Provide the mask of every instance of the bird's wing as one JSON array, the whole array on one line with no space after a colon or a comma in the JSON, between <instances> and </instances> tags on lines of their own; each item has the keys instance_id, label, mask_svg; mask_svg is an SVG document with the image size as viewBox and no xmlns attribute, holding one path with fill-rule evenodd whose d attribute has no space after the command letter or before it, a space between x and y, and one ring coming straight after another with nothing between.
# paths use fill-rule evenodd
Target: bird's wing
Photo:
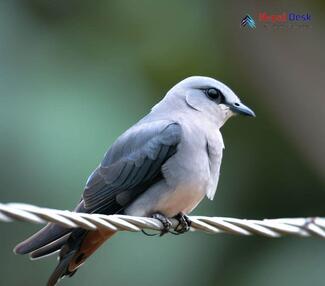
<instances>
[{"instance_id":1,"label":"bird's wing","mask_svg":"<svg viewBox=\"0 0 325 286\"><path fill-rule=\"evenodd\" d=\"M122 210L149 187L156 182L162 179L161 167L170 157L176 153L178 143L180 142L182 129L179 124L174 122L164 120L147 123L138 124L131 128L118 139L107 152L101 164L92 174L88 180L83 194L84 206L87 212L116 213Z\"/></svg>"}]
</instances>

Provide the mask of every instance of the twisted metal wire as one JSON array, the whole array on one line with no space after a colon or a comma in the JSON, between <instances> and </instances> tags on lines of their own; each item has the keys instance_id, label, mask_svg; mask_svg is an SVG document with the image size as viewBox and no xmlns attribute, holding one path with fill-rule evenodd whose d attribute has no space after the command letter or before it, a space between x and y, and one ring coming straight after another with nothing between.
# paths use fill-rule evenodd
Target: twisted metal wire
<instances>
[{"instance_id":1,"label":"twisted metal wire","mask_svg":"<svg viewBox=\"0 0 325 286\"><path fill-rule=\"evenodd\" d=\"M149 230L160 231L163 227L160 221L152 218L144 217L138 217L123 215L112 215L94 214L78 213L65 210L60 210L38 207L33 205L17 203L12 203L4 204L0 203L0 221L6 222L21 221L43 224L50 222L56 223L68 228L82 228L88 230L104 229L114 231L127 231L138 232L142 230ZM325 239L325 218L318 217L308 218L286 218L274 219L254 220L220 217L190 216L191 226L191 231L202 231L208 233L223 233L248 236L249 235L257 235L272 238L280 237L288 235L293 235L303 237L317 236ZM177 227L178 221L172 218L172 228Z\"/></svg>"}]
</instances>

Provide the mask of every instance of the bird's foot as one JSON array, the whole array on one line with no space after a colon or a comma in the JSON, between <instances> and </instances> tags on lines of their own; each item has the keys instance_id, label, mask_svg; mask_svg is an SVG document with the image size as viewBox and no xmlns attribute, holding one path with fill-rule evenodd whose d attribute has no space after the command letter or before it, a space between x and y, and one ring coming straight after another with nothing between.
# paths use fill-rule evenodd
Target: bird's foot
<instances>
[{"instance_id":1,"label":"bird's foot","mask_svg":"<svg viewBox=\"0 0 325 286\"><path fill-rule=\"evenodd\" d=\"M152 218L159 220L162 223L163 227L163 228L160 233L160 236L162 236L167 233L170 232L170 229L172 225L172 222L164 215L160 213L154 213L152 216Z\"/></svg>"},{"instance_id":2,"label":"bird's foot","mask_svg":"<svg viewBox=\"0 0 325 286\"><path fill-rule=\"evenodd\" d=\"M174 218L177 220L178 220L178 225L177 225L172 233L178 235L178 234L182 234L189 231L191 226L191 222L188 216L187 216L180 212L180 213L175 216Z\"/></svg>"}]
</instances>

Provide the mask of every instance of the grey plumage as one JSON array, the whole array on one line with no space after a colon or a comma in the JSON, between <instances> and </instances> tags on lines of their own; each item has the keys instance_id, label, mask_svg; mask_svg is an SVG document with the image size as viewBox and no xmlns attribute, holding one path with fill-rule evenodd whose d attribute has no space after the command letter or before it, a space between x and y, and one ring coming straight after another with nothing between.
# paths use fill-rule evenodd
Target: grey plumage
<instances>
[{"instance_id":1,"label":"grey plumage","mask_svg":"<svg viewBox=\"0 0 325 286\"><path fill-rule=\"evenodd\" d=\"M180 126L176 123L171 121L166 120L164 121L158 121L148 124L140 124L135 126L121 136L113 145L105 157L101 165L95 171L88 180L83 196L86 208L94 210L107 208L111 209L114 208L115 212L119 212L140 194L145 191L147 186L151 185L156 181L161 179L161 167L176 151L176 147L180 140L181 132Z\"/></svg>"},{"instance_id":2,"label":"grey plumage","mask_svg":"<svg viewBox=\"0 0 325 286\"><path fill-rule=\"evenodd\" d=\"M79 212L112 214L119 213L142 216L150 216L158 211L168 217L172 217L180 213L189 214L206 195L209 199L213 199L217 187L224 144L219 130L229 117L237 113L254 116L254 112L241 103L237 96L225 85L220 82L208 77L190 77L180 82L169 91L162 101L155 106L150 113L119 137L107 152L102 162L89 177L81 200L75 211ZM91 232L79 229L75 230L65 228L50 224L27 240L17 246L14 251L20 254L31 253L31 257L36 258L44 256L60 249L60 262L50 279L48 285L54 285L58 279L66 275L72 275L76 270L112 233Z\"/></svg>"}]
</instances>

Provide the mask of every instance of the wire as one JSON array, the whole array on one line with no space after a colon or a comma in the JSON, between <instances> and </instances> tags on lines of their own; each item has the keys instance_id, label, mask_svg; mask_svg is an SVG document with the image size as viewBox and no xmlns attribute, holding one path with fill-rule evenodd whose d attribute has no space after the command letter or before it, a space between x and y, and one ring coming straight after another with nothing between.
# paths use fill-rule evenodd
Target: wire
<instances>
[{"instance_id":1,"label":"wire","mask_svg":"<svg viewBox=\"0 0 325 286\"><path fill-rule=\"evenodd\" d=\"M160 221L156 219L145 217L138 217L123 215L112 215L94 214L78 213L65 210L60 210L38 207L30 204L14 203L10 203L4 204L0 203L0 221L6 222L21 221L42 224L49 222L56 223L68 228L81 228L89 230L106 229L113 231L127 231L138 232L144 230L149 230L160 231L163 227ZM258 235L273 238L291 235L302 237L308 237L315 236L325 238L325 218L318 217L308 218L286 218L274 219L252 220L222 217L189 216L192 231L201 231L214 234L223 233L248 236L249 235ZM178 220L172 219L172 229L178 225Z\"/></svg>"}]
</instances>

